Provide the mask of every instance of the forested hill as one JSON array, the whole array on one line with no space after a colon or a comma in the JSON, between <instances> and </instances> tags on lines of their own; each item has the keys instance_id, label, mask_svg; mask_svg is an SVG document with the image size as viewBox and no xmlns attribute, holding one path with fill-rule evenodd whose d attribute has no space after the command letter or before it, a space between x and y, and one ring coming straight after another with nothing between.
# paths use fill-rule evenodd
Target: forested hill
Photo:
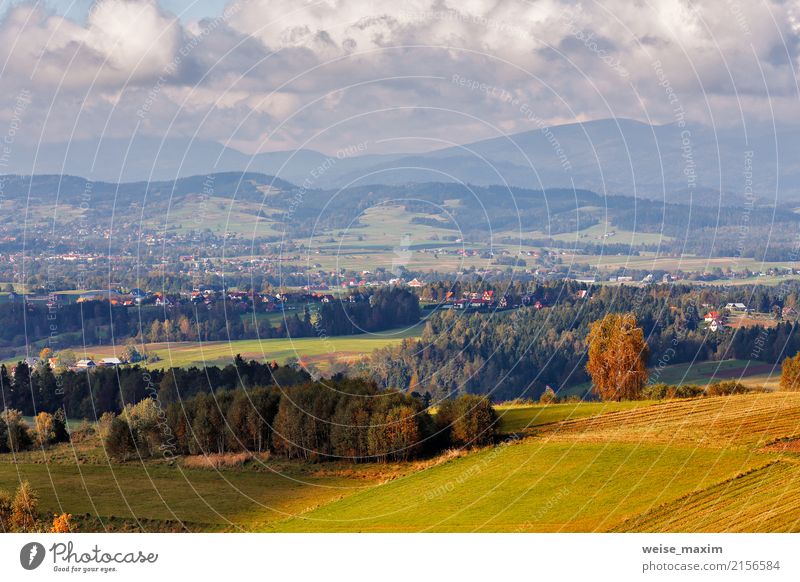
<instances>
[{"instance_id":1,"label":"forested hill","mask_svg":"<svg viewBox=\"0 0 800 582\"><path fill-rule=\"evenodd\" d=\"M667 364L733 358L777 363L800 351L800 337L794 321L783 321L770 328L757 326L713 332L702 321L709 307L740 301L768 313L798 303L798 285L787 294L782 289L763 287L756 290L709 288L700 290L688 286L612 287L588 287L572 282L540 285L528 291L530 303L541 302L544 308L524 307L510 312L474 313L449 310L439 312L429 318L423 336L418 340L407 340L399 347L384 348L375 352L361 370L384 387L405 388L418 384L431 390L436 397L465 392L488 394L497 401L521 397L538 398L548 384L557 389L589 381L584 369L587 336L590 324L613 312L633 312L643 329L650 351L650 366L665 360ZM525 291L513 288L502 291L512 294Z\"/></svg>"}]
</instances>

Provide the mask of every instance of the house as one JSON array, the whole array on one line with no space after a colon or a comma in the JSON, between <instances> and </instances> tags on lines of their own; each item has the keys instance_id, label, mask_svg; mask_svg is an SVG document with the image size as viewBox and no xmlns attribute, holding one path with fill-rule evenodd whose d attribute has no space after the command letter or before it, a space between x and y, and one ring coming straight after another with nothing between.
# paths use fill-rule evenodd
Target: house
<instances>
[{"instance_id":1,"label":"house","mask_svg":"<svg viewBox=\"0 0 800 582\"><path fill-rule=\"evenodd\" d=\"M419 288L424 286L424 283L416 278L413 278L408 284L409 287L415 288Z\"/></svg>"},{"instance_id":2,"label":"house","mask_svg":"<svg viewBox=\"0 0 800 582\"><path fill-rule=\"evenodd\" d=\"M784 319L798 319L798 311L795 307L783 307L781 314Z\"/></svg>"},{"instance_id":3,"label":"house","mask_svg":"<svg viewBox=\"0 0 800 582\"><path fill-rule=\"evenodd\" d=\"M712 310L707 313L704 318L704 322L711 323L712 321L720 319L720 314L718 311Z\"/></svg>"},{"instance_id":4,"label":"house","mask_svg":"<svg viewBox=\"0 0 800 582\"><path fill-rule=\"evenodd\" d=\"M745 304L738 302L736 303L728 303L725 305L725 309L727 309L731 311L747 311L747 308Z\"/></svg>"},{"instance_id":5,"label":"house","mask_svg":"<svg viewBox=\"0 0 800 582\"><path fill-rule=\"evenodd\" d=\"M76 363L75 367L78 369L92 369L96 367L95 362L91 359L81 359Z\"/></svg>"},{"instance_id":6,"label":"house","mask_svg":"<svg viewBox=\"0 0 800 582\"><path fill-rule=\"evenodd\" d=\"M104 358L99 361L99 366L110 367L118 366L122 364L121 360L115 357L109 358Z\"/></svg>"}]
</instances>

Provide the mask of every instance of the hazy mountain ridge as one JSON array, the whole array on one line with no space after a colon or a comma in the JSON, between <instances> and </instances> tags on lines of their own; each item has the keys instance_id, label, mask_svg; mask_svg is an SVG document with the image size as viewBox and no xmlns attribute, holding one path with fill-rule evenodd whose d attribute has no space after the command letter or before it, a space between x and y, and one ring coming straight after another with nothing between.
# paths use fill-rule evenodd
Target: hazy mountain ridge
<instances>
[{"instance_id":1,"label":"hazy mountain ridge","mask_svg":"<svg viewBox=\"0 0 800 582\"><path fill-rule=\"evenodd\" d=\"M766 125L744 129L719 129L696 125L681 127L677 124L654 126L626 119L611 119L547 127L421 154L393 155L368 154L360 156L328 155L312 150L272 152L251 156L214 142L178 138L160 139L137 136L132 140L110 139L46 145L35 152L21 147L16 148L9 167L21 174L65 174L86 176L98 181L119 182L162 181L212 173L244 171L274 175L286 181L319 189L338 188L358 184L404 184L412 182L451 182L486 186L498 184L534 189L574 187L611 195L622 195L707 205L741 205L748 195L748 186L761 201L800 199L800 167L791 154L800 148L800 131L792 129L777 131ZM314 171L328 161L324 172Z\"/></svg>"}]
</instances>

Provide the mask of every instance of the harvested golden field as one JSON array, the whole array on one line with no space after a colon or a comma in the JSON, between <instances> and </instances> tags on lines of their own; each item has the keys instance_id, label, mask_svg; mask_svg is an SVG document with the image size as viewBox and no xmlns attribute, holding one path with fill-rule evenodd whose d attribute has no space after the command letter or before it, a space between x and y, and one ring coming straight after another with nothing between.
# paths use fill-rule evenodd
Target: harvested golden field
<instances>
[{"instance_id":1,"label":"harvested golden field","mask_svg":"<svg viewBox=\"0 0 800 582\"><path fill-rule=\"evenodd\" d=\"M780 460L702 490L694 492L619 524L614 531L665 532L796 532L800 526L800 465L793 460Z\"/></svg>"},{"instance_id":2,"label":"harvested golden field","mask_svg":"<svg viewBox=\"0 0 800 582\"><path fill-rule=\"evenodd\" d=\"M780 438L800 436L800 393L777 392L766 394L756 394L669 401L655 405L604 414L598 417L570 420L543 429L543 434L549 439L582 442L613 442L693 445L711 448L752 447L763 446Z\"/></svg>"}]
</instances>

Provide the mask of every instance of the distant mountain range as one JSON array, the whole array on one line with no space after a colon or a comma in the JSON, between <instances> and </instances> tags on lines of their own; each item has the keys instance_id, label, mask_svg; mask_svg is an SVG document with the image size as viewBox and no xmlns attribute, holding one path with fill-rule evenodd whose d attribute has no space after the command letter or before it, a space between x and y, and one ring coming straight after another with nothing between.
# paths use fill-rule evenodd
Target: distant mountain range
<instances>
[{"instance_id":1,"label":"distant mountain range","mask_svg":"<svg viewBox=\"0 0 800 582\"><path fill-rule=\"evenodd\" d=\"M477 185L507 185L533 189L570 188L588 189L603 195L621 195L703 205L740 205L745 201L750 189L762 203L800 199L800 167L794 153L800 150L800 129L775 129L767 125L736 129L717 129L696 125L680 127L676 124L653 126L626 119L612 119L554 126L420 154L368 155L340 158L309 150L248 155L214 142L173 138L165 140L139 136L132 141L115 139L75 141L70 144L44 144L37 150L16 145L7 171L13 174L71 174L109 182L159 181L218 172L257 172L277 176L283 180L317 189L325 189L372 184L400 185L412 182L458 182ZM312 174L312 170L324 164L325 171Z\"/></svg>"}]
</instances>

